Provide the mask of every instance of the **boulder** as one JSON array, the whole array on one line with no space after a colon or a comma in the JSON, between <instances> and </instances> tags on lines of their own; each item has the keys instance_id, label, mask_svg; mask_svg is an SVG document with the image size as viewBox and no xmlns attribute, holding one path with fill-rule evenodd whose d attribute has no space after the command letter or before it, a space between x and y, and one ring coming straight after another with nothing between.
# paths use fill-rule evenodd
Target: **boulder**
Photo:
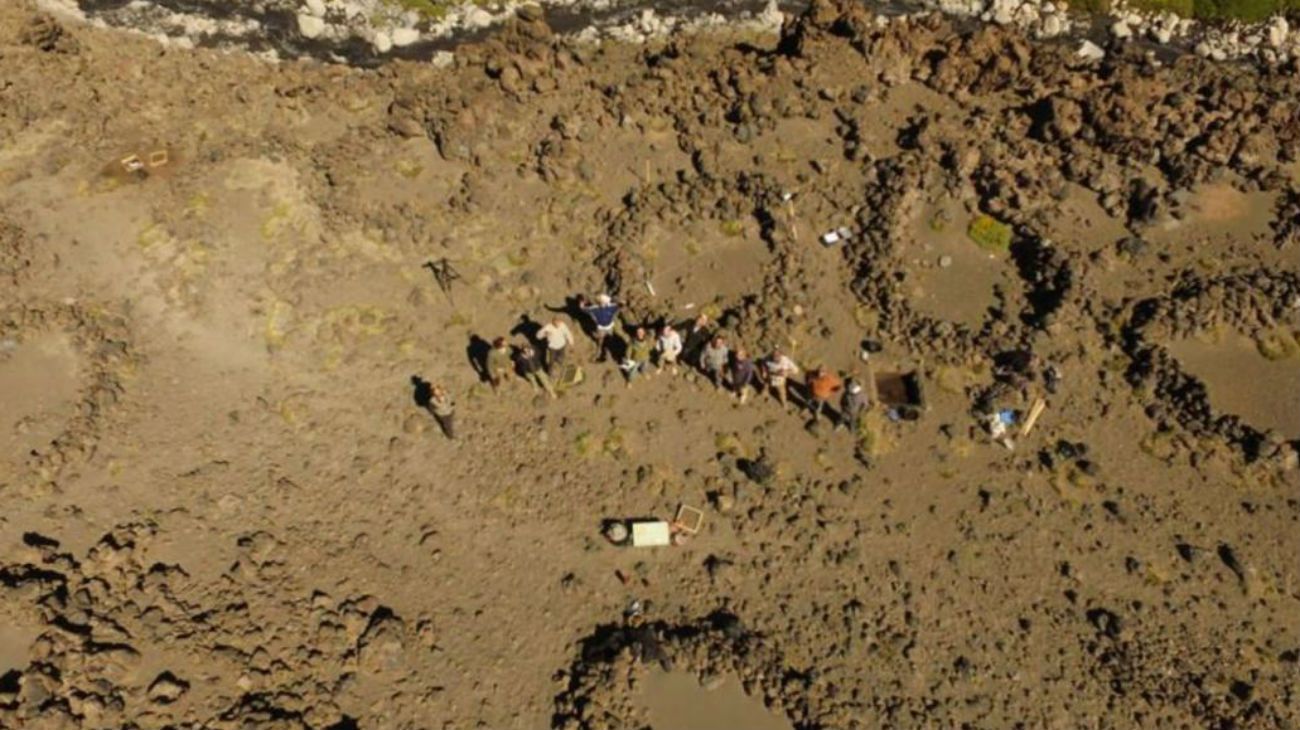
<instances>
[{"instance_id":1,"label":"boulder","mask_svg":"<svg viewBox=\"0 0 1300 730\"><path fill-rule=\"evenodd\" d=\"M400 28L393 31L391 37L393 46L398 47L403 47L411 45L415 43L420 39L420 35L419 31L413 28Z\"/></svg>"},{"instance_id":2,"label":"boulder","mask_svg":"<svg viewBox=\"0 0 1300 730\"><path fill-rule=\"evenodd\" d=\"M305 13L298 13L297 18L299 32L304 38L311 39L315 39L321 36L324 32L326 28L326 24L324 20L319 17Z\"/></svg>"}]
</instances>

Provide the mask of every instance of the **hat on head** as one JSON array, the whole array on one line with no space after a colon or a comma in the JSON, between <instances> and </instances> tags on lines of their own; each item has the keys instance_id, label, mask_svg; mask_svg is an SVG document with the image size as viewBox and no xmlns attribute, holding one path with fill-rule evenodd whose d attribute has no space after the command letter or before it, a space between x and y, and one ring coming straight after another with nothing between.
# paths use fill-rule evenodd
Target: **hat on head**
<instances>
[{"instance_id":1,"label":"hat on head","mask_svg":"<svg viewBox=\"0 0 1300 730\"><path fill-rule=\"evenodd\" d=\"M603 306L611 304L612 300L608 294L602 293L597 298L598 303Z\"/></svg>"},{"instance_id":2,"label":"hat on head","mask_svg":"<svg viewBox=\"0 0 1300 730\"><path fill-rule=\"evenodd\" d=\"M848 386L849 391L853 393L857 393L861 392L861 387L858 383L854 382Z\"/></svg>"}]
</instances>

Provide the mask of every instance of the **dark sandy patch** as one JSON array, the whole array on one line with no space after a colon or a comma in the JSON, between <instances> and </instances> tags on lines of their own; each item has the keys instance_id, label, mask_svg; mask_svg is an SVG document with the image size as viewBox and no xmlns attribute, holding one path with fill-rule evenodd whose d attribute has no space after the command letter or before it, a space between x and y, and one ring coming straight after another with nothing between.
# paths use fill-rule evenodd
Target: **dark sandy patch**
<instances>
[{"instance_id":1,"label":"dark sandy patch","mask_svg":"<svg viewBox=\"0 0 1300 730\"><path fill-rule=\"evenodd\" d=\"M703 686L694 674L687 672L651 672L641 680L643 699L647 707L651 727L666 730L715 730L719 728L744 728L748 730L790 730L790 723L768 711L760 701L747 695L734 677L720 677Z\"/></svg>"},{"instance_id":2,"label":"dark sandy patch","mask_svg":"<svg viewBox=\"0 0 1300 730\"><path fill-rule=\"evenodd\" d=\"M81 386L78 354L68 336L57 333L39 334L23 341L9 340L0 341L0 420L0 450L7 455L21 454L45 446L62 431L70 417L74 414Z\"/></svg>"},{"instance_id":3,"label":"dark sandy patch","mask_svg":"<svg viewBox=\"0 0 1300 730\"><path fill-rule=\"evenodd\" d=\"M1168 348L1190 374L1204 381L1209 392L1209 397L1216 410L1237 415L1258 428L1275 430L1287 438L1300 438L1300 354L1293 350L1272 360L1260 353L1260 342L1231 331L1220 331L1210 336L1188 339L1170 344Z\"/></svg>"}]
</instances>

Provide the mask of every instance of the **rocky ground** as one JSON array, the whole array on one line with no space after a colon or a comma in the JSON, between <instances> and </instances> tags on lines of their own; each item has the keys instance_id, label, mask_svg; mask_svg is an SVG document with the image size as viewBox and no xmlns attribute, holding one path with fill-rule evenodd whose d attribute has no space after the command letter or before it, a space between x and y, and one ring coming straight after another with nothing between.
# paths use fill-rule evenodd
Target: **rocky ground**
<instances>
[{"instance_id":1,"label":"rocky ground","mask_svg":"<svg viewBox=\"0 0 1300 730\"><path fill-rule=\"evenodd\" d=\"M1076 727L1290 728L1300 723L1298 427L1266 421L1215 396L1236 373L1203 376L1176 356L1182 342L1247 338L1271 364L1300 365L1300 178L1297 62L1227 66L1190 54L1168 64L1122 46L1097 59L1009 27L963 26L937 15L883 22L858 5L820 2L777 34L728 29L631 45L558 39L543 16L529 10L443 67L399 61L371 69L190 50L51 18L26 1L0 5L0 609L0 726L30 728L611 728L644 726L637 686L657 662L709 677L732 673L797 728ZM469 363L474 342L550 316L572 294L608 290L622 298L629 324L714 313L735 341L862 376L861 340L879 341L875 370L918 371L928 396L915 421L872 411L862 437L807 425L766 398L741 406L696 378L661 375L625 388L612 365L586 365L587 380L550 402L518 382L493 395ZM650 550L611 547L599 536L602 519L671 514L681 502L706 509L705 529L685 546ZM448 443L412 398L412 375L447 384L458 400L462 439ZM986 414L1048 403L1036 429L1009 450L988 438ZM424 264L446 257L463 277L443 293ZM744 469L762 451L776 475L759 484ZM1257 384L1254 403L1298 398ZM818 236L839 227L848 240L824 247ZM1029 368L1005 367L1015 352L1034 353ZM981 249L966 233L997 232Z\"/></svg>"}]
</instances>

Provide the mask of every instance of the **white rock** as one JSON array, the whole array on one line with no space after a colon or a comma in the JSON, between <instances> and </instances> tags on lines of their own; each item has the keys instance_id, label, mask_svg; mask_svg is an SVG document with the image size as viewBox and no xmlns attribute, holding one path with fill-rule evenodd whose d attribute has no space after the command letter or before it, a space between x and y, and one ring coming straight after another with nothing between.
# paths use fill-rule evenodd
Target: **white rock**
<instances>
[{"instance_id":1,"label":"white rock","mask_svg":"<svg viewBox=\"0 0 1300 730\"><path fill-rule=\"evenodd\" d=\"M392 49L393 45L392 39L389 34L381 31L375 33L372 39L372 45L377 53L384 54L388 52Z\"/></svg>"},{"instance_id":2,"label":"white rock","mask_svg":"<svg viewBox=\"0 0 1300 730\"><path fill-rule=\"evenodd\" d=\"M1041 13L1038 7L1031 2L1027 2L1020 5L1014 15L1015 22L1022 27L1031 27L1038 23Z\"/></svg>"},{"instance_id":3,"label":"white rock","mask_svg":"<svg viewBox=\"0 0 1300 730\"><path fill-rule=\"evenodd\" d=\"M306 38L311 39L317 38L323 34L326 28L326 23L322 18L304 13L298 13L297 18L298 28L301 35Z\"/></svg>"},{"instance_id":4,"label":"white rock","mask_svg":"<svg viewBox=\"0 0 1300 730\"><path fill-rule=\"evenodd\" d=\"M1172 29L1168 26L1163 26L1163 25L1153 29L1150 34L1152 38L1161 44L1168 44L1172 39Z\"/></svg>"},{"instance_id":5,"label":"white rock","mask_svg":"<svg viewBox=\"0 0 1300 730\"><path fill-rule=\"evenodd\" d=\"M1006 25L1012 23L1015 17L1016 12L1020 4L1018 0L993 0L989 7L987 14L988 18L993 22L1000 25Z\"/></svg>"},{"instance_id":6,"label":"white rock","mask_svg":"<svg viewBox=\"0 0 1300 730\"><path fill-rule=\"evenodd\" d=\"M404 47L416 43L420 38L420 32L413 28L398 28L393 31L391 37L393 46L398 47Z\"/></svg>"},{"instance_id":7,"label":"white rock","mask_svg":"<svg viewBox=\"0 0 1300 730\"><path fill-rule=\"evenodd\" d=\"M304 6L307 13L318 18L322 18L326 13L326 6L324 0L305 0Z\"/></svg>"},{"instance_id":8,"label":"white rock","mask_svg":"<svg viewBox=\"0 0 1300 730\"><path fill-rule=\"evenodd\" d=\"M465 15L463 21L463 26L468 29L472 29L485 28L493 23L493 15L480 7L473 7L468 10Z\"/></svg>"},{"instance_id":9,"label":"white rock","mask_svg":"<svg viewBox=\"0 0 1300 730\"><path fill-rule=\"evenodd\" d=\"M966 17L980 15L985 9L983 0L938 0L938 9L944 13L954 15Z\"/></svg>"},{"instance_id":10,"label":"white rock","mask_svg":"<svg viewBox=\"0 0 1300 730\"><path fill-rule=\"evenodd\" d=\"M1111 35L1122 40L1127 39L1132 36L1132 31L1129 25L1125 20L1122 19L1115 22L1110 29Z\"/></svg>"},{"instance_id":11,"label":"white rock","mask_svg":"<svg viewBox=\"0 0 1300 730\"><path fill-rule=\"evenodd\" d=\"M756 20L761 28L779 31L784 22L784 16L779 7L777 0L769 0L762 13L757 16Z\"/></svg>"},{"instance_id":12,"label":"white rock","mask_svg":"<svg viewBox=\"0 0 1300 730\"><path fill-rule=\"evenodd\" d=\"M1281 48L1285 43L1289 34L1289 25L1287 20L1281 16L1276 16L1268 27L1266 32L1269 45L1274 48Z\"/></svg>"},{"instance_id":13,"label":"white rock","mask_svg":"<svg viewBox=\"0 0 1300 730\"><path fill-rule=\"evenodd\" d=\"M1095 61L1103 59L1106 54L1104 50L1090 40L1084 40L1076 52L1076 56L1089 61Z\"/></svg>"},{"instance_id":14,"label":"white rock","mask_svg":"<svg viewBox=\"0 0 1300 730\"><path fill-rule=\"evenodd\" d=\"M1068 26L1066 18L1061 14L1052 14L1046 16L1043 20L1039 30L1040 37L1047 38L1052 38L1060 35L1068 30Z\"/></svg>"},{"instance_id":15,"label":"white rock","mask_svg":"<svg viewBox=\"0 0 1300 730\"><path fill-rule=\"evenodd\" d=\"M434 53L431 59L432 65L436 68L447 68L454 64L455 58L453 53L449 51L441 50Z\"/></svg>"}]
</instances>

